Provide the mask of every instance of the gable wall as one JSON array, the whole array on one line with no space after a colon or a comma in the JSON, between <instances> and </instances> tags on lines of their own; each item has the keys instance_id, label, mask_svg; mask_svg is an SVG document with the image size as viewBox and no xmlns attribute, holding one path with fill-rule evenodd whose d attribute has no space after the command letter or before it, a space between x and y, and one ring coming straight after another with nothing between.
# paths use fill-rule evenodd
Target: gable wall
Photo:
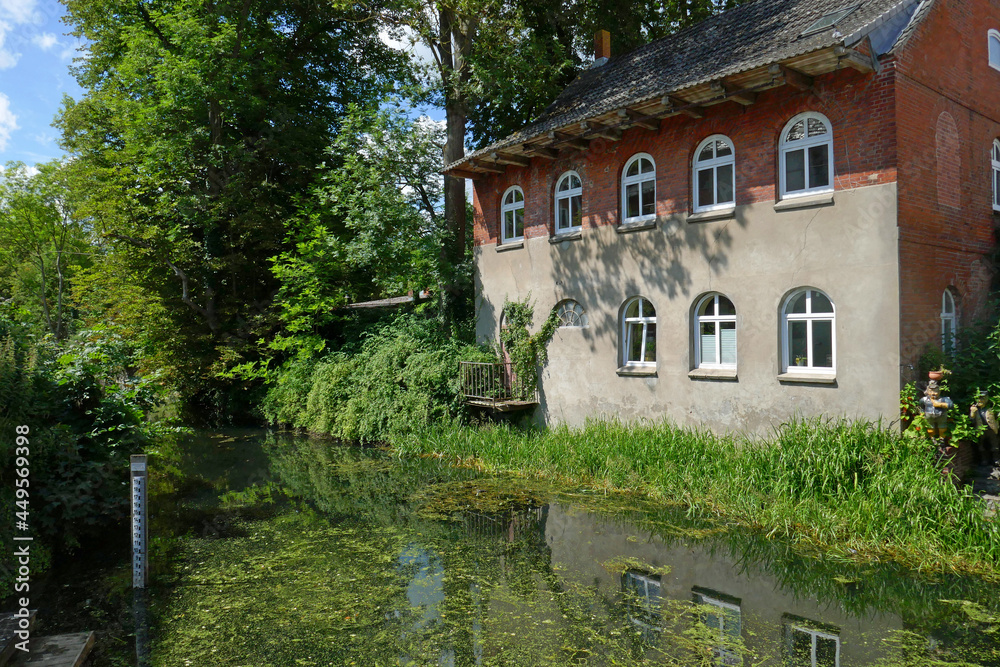
<instances>
[{"instance_id":1,"label":"gable wall","mask_svg":"<svg viewBox=\"0 0 1000 667\"><path fill-rule=\"evenodd\" d=\"M991 212L990 153L993 139L1000 135L1000 72L988 66L987 29L1000 29L1000 2L985 0L938 0L898 55L896 96L899 155L899 213L901 314L901 381L916 379L916 363L927 345L939 346L941 338L940 314L942 293L948 286L957 290L960 321L967 324L987 314L987 299L993 272L984 256L993 247L996 216Z\"/></svg>"}]
</instances>

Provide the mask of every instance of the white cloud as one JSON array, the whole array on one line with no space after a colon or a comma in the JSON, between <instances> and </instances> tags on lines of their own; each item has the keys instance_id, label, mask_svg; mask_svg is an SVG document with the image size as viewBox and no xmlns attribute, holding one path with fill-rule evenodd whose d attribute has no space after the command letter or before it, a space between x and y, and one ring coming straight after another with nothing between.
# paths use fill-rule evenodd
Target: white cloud
<instances>
[{"instance_id":1,"label":"white cloud","mask_svg":"<svg viewBox=\"0 0 1000 667\"><path fill-rule=\"evenodd\" d=\"M44 51L48 51L58 44L58 39L56 35L52 33L40 33L32 36L32 42L37 46Z\"/></svg>"},{"instance_id":2,"label":"white cloud","mask_svg":"<svg viewBox=\"0 0 1000 667\"><path fill-rule=\"evenodd\" d=\"M20 53L17 53L7 48L6 44L8 32L12 29L11 23L0 19L0 70L14 67L17 63L20 57Z\"/></svg>"},{"instance_id":3,"label":"white cloud","mask_svg":"<svg viewBox=\"0 0 1000 667\"><path fill-rule=\"evenodd\" d=\"M10 138L11 132L18 129L17 120L17 116L10 110L10 99L4 94L0 92L0 151L6 150L7 144Z\"/></svg>"},{"instance_id":4,"label":"white cloud","mask_svg":"<svg viewBox=\"0 0 1000 667\"><path fill-rule=\"evenodd\" d=\"M386 31L379 32L379 36L382 42L393 49L410 53L416 61L429 65L435 63L434 55L430 48L420 39L418 34L407 27L404 26L400 29L402 34L391 35Z\"/></svg>"},{"instance_id":5,"label":"white cloud","mask_svg":"<svg viewBox=\"0 0 1000 667\"><path fill-rule=\"evenodd\" d=\"M32 177L40 173L39 169L32 165L28 165L24 167L24 172L28 177Z\"/></svg>"},{"instance_id":6,"label":"white cloud","mask_svg":"<svg viewBox=\"0 0 1000 667\"><path fill-rule=\"evenodd\" d=\"M0 0L0 16L9 21L15 24L34 22L38 20L36 9L36 0Z\"/></svg>"}]
</instances>

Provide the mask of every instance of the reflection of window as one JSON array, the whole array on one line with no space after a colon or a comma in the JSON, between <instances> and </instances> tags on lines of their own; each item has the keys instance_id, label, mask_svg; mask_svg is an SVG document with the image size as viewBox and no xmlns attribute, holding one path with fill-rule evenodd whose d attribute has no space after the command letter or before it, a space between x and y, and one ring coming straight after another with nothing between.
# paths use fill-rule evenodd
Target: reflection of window
<instances>
[{"instance_id":1,"label":"reflection of window","mask_svg":"<svg viewBox=\"0 0 1000 667\"><path fill-rule=\"evenodd\" d=\"M734 306L728 298L719 294L705 296L697 306L695 323L696 339L696 368L736 368L736 315Z\"/></svg>"},{"instance_id":2,"label":"reflection of window","mask_svg":"<svg viewBox=\"0 0 1000 667\"><path fill-rule=\"evenodd\" d=\"M698 147L695 154L694 175L694 211L703 211L728 208L734 206L734 172L735 160L732 144L728 138L721 135L713 135L702 142Z\"/></svg>"},{"instance_id":3,"label":"reflection of window","mask_svg":"<svg viewBox=\"0 0 1000 667\"><path fill-rule=\"evenodd\" d=\"M656 313L652 305L646 298L636 297L627 302L623 310L622 325L623 361L625 365L642 366L655 366Z\"/></svg>"},{"instance_id":4,"label":"reflection of window","mask_svg":"<svg viewBox=\"0 0 1000 667\"><path fill-rule=\"evenodd\" d=\"M570 232L580 229L582 224L582 214L581 210L582 198L582 182L577 172L566 172L559 180L556 189L556 200L555 207L556 223L555 234Z\"/></svg>"},{"instance_id":5,"label":"reflection of window","mask_svg":"<svg viewBox=\"0 0 1000 667\"><path fill-rule=\"evenodd\" d=\"M804 289L793 293L786 300L782 311L783 367L786 372L793 373L799 371L833 373L835 366L835 320L834 307L830 299L820 291L812 289Z\"/></svg>"},{"instance_id":6,"label":"reflection of window","mask_svg":"<svg viewBox=\"0 0 1000 667\"><path fill-rule=\"evenodd\" d=\"M634 156L627 163L623 171L622 182L622 204L623 212L622 219L623 223L639 222L653 219L655 215L655 165L650 155L642 153Z\"/></svg>"},{"instance_id":7,"label":"reflection of window","mask_svg":"<svg viewBox=\"0 0 1000 667\"><path fill-rule=\"evenodd\" d=\"M821 114L809 112L795 116L783 129L780 141L780 156L781 192L782 196L793 196L821 192L833 191L832 170L832 134L829 121Z\"/></svg>"},{"instance_id":8,"label":"reflection of window","mask_svg":"<svg viewBox=\"0 0 1000 667\"><path fill-rule=\"evenodd\" d=\"M659 576L653 576L640 572L630 570L622 574L621 584L625 599L629 617L633 624L641 629L643 636L649 641L655 641L657 633L663 629L660 625L661 610L661 584Z\"/></svg>"},{"instance_id":9,"label":"reflection of window","mask_svg":"<svg viewBox=\"0 0 1000 667\"><path fill-rule=\"evenodd\" d=\"M701 621L708 627L718 633L719 643L714 650L717 664L724 665L742 665L742 657L736 648L740 645L742 628L740 600L702 589L693 589L695 603L703 606L701 610Z\"/></svg>"},{"instance_id":10,"label":"reflection of window","mask_svg":"<svg viewBox=\"0 0 1000 667\"><path fill-rule=\"evenodd\" d=\"M952 355L955 351L956 311L954 298L950 288L944 291L942 295L941 322L942 351L946 354Z\"/></svg>"},{"instance_id":11,"label":"reflection of window","mask_svg":"<svg viewBox=\"0 0 1000 667\"><path fill-rule=\"evenodd\" d=\"M784 623L785 645L785 667L839 667L840 649L839 629L787 616Z\"/></svg>"},{"instance_id":12,"label":"reflection of window","mask_svg":"<svg viewBox=\"0 0 1000 667\"><path fill-rule=\"evenodd\" d=\"M506 242L522 240L524 233L524 195L520 187L513 186L505 192L502 202L502 231L501 242Z\"/></svg>"},{"instance_id":13,"label":"reflection of window","mask_svg":"<svg viewBox=\"0 0 1000 667\"><path fill-rule=\"evenodd\" d=\"M580 303L570 298L559 303L557 307L557 316L560 322L560 327L586 327L588 323L586 312Z\"/></svg>"}]
</instances>

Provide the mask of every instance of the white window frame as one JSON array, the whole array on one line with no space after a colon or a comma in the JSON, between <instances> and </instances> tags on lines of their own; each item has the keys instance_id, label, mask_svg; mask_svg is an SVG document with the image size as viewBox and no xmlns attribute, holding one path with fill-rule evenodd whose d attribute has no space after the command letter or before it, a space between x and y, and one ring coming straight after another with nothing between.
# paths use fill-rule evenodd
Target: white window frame
<instances>
[{"instance_id":1,"label":"white window frame","mask_svg":"<svg viewBox=\"0 0 1000 667\"><path fill-rule=\"evenodd\" d=\"M824 291L809 287L793 290L785 299L782 307L781 314L782 368L784 373L793 374L821 374L835 376L837 364L836 325L836 304ZM831 367L817 367L812 363L813 345L813 323L819 321L831 321ZM807 357L807 365L803 366L791 365L790 354L789 323L796 321L807 321L807 337L806 341ZM833 309L833 313L812 313L812 295L816 291L829 300ZM789 313L788 310L797 297L806 292L806 313Z\"/></svg>"},{"instance_id":2,"label":"white window frame","mask_svg":"<svg viewBox=\"0 0 1000 667\"><path fill-rule=\"evenodd\" d=\"M1000 138L993 141L991 152L991 168L992 190L993 196L992 207L995 212L1000 212Z\"/></svg>"},{"instance_id":3,"label":"white window frame","mask_svg":"<svg viewBox=\"0 0 1000 667\"><path fill-rule=\"evenodd\" d=\"M507 243L523 241L524 237L524 218L525 200L523 191L520 187L515 185L510 187L504 191L501 201L502 203L501 208L500 227L501 243ZM506 236L506 214L509 212L514 212L515 218L515 227L514 231L516 232L516 211L521 209L521 235L517 235L509 237ZM521 193L521 200L507 203L508 195L515 192Z\"/></svg>"},{"instance_id":4,"label":"white window frame","mask_svg":"<svg viewBox=\"0 0 1000 667\"><path fill-rule=\"evenodd\" d=\"M956 341L957 307L953 292L951 288L947 288L942 292L941 323L941 340L942 352L948 355L954 355L957 350ZM950 335L947 327L950 323Z\"/></svg>"},{"instance_id":5,"label":"white window frame","mask_svg":"<svg viewBox=\"0 0 1000 667\"><path fill-rule=\"evenodd\" d=\"M835 641L835 666L840 667L840 651L841 647L839 635L819 630L797 623L789 623L789 635L786 641L790 642L788 650L790 650L791 643L791 633L799 632L810 635L811 646L810 665L813 667L817 667L816 646L817 648L817 638L831 639Z\"/></svg>"},{"instance_id":6,"label":"white window frame","mask_svg":"<svg viewBox=\"0 0 1000 667\"><path fill-rule=\"evenodd\" d=\"M694 154L692 180L692 200L694 204L693 209L695 213L730 209L735 207L735 150L733 142L726 136L721 134L715 134L704 139L697 147ZM718 199L718 168L727 165L732 165L733 171L733 199L727 202L702 205L699 199L699 172L709 170L713 171L713 199ZM713 145L713 155L715 141L724 141L729 147L731 152L729 156L715 157L700 162L699 157L706 146Z\"/></svg>"},{"instance_id":7,"label":"white window frame","mask_svg":"<svg viewBox=\"0 0 1000 667\"><path fill-rule=\"evenodd\" d=\"M742 618L741 605L721 600L695 589L694 594L699 604L717 608L720 612L713 614L719 619L719 644L714 648L717 664L724 665L735 665L742 664L742 656L726 647L725 643L727 634L742 638ZM726 611L735 612L736 622L736 631L734 634L726 624ZM703 613L701 621L707 625L706 620Z\"/></svg>"},{"instance_id":8,"label":"white window frame","mask_svg":"<svg viewBox=\"0 0 1000 667\"><path fill-rule=\"evenodd\" d=\"M988 60L989 66L997 70L1000 70L1000 31L991 28L988 32Z\"/></svg>"},{"instance_id":9,"label":"white window frame","mask_svg":"<svg viewBox=\"0 0 1000 667\"><path fill-rule=\"evenodd\" d=\"M626 300L621 309L621 325L620 329L622 346L621 353L622 367L633 368L655 368L656 364L655 356L653 361L642 361L646 355L646 347L648 324L656 325L655 307L650 300L642 296L636 296ZM632 361L628 360L631 340L631 323L642 323L642 340L639 357L640 361ZM639 316L632 318L626 317L626 313L631 304L637 301L639 302ZM643 303L649 304L655 314L651 317L644 316Z\"/></svg>"},{"instance_id":10,"label":"white window frame","mask_svg":"<svg viewBox=\"0 0 1000 667\"><path fill-rule=\"evenodd\" d=\"M568 171L561 175L557 182L555 192L554 217L554 235L571 233L582 229L582 179L576 171ZM560 203L565 199L569 199L570 225L564 229L560 229L559 225L560 221L559 215ZM581 186L569 189L565 191L560 191L563 182L572 177L579 179ZM579 208L580 220L579 224L573 225L573 198L579 197Z\"/></svg>"},{"instance_id":11,"label":"white window frame","mask_svg":"<svg viewBox=\"0 0 1000 667\"><path fill-rule=\"evenodd\" d=\"M721 338L720 333L722 323L733 323L736 327L736 314L730 315L718 315L719 299L720 297L732 302L726 295L719 293L711 293L706 295L697 302L694 313L695 368L714 369L736 369L738 362L728 363L721 362ZM707 363L702 361L702 348L701 325L706 323L715 325L715 357L718 361L714 363ZM702 308L709 300L713 301L712 309L713 315L699 315Z\"/></svg>"},{"instance_id":12,"label":"white window frame","mask_svg":"<svg viewBox=\"0 0 1000 667\"><path fill-rule=\"evenodd\" d=\"M627 161L622 171L621 188L620 192L621 200L621 212L622 224L629 224L640 223L655 220L656 216L656 164L652 156L646 153L637 153ZM627 217L628 202L627 197L627 186L637 183L639 194L639 204L640 216ZM642 215L641 211L643 207L642 190L642 184L651 180L653 184L653 214ZM634 176L626 176L632 164L643 159L649 160L653 168L652 172L641 172Z\"/></svg>"},{"instance_id":13,"label":"white window frame","mask_svg":"<svg viewBox=\"0 0 1000 667\"><path fill-rule=\"evenodd\" d=\"M779 171L780 193L782 199L833 192L835 179L832 124L823 114L816 112L805 112L795 116L787 122L781 132L779 143ZM809 148L826 144L828 155L828 185L815 187L809 187ZM787 187L786 157L788 153L803 149L805 189L788 192ZM808 137L808 119L815 119L820 121L825 125L827 132L817 137ZM804 122L806 136L800 139L789 142L786 137L790 129L800 120Z\"/></svg>"},{"instance_id":14,"label":"white window frame","mask_svg":"<svg viewBox=\"0 0 1000 667\"><path fill-rule=\"evenodd\" d=\"M560 323L558 328L586 328L589 323L586 311L580 303L573 299L564 299L556 304L557 313ZM573 315L567 316L568 312Z\"/></svg>"}]
</instances>

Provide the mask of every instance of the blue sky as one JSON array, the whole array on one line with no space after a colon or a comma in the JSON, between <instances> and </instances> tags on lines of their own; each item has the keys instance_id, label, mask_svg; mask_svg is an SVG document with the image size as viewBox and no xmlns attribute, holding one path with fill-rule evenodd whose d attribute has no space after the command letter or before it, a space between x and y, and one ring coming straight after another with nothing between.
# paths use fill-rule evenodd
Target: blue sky
<instances>
[{"instance_id":1,"label":"blue sky","mask_svg":"<svg viewBox=\"0 0 1000 667\"><path fill-rule=\"evenodd\" d=\"M69 30L60 20L64 8L55 0L0 0L0 163L16 160L30 165L60 157L62 153L57 144L57 132L51 125L65 93L78 98L82 92L68 70L77 54L78 40L64 34Z\"/></svg>"}]
</instances>

